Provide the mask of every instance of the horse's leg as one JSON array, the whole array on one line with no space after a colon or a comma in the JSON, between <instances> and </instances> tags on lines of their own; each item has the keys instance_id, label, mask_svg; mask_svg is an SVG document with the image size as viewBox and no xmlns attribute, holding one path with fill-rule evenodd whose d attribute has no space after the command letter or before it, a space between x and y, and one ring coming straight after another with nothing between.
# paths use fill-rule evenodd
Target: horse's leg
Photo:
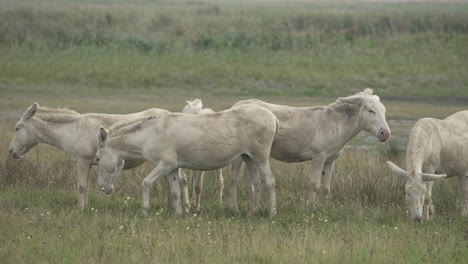
<instances>
[{"instance_id":1,"label":"horse's leg","mask_svg":"<svg viewBox=\"0 0 468 264\"><path fill-rule=\"evenodd\" d=\"M315 199L320 186L321 176L323 169L325 161L325 157L318 156L311 160L311 172L309 180L309 197L307 202L307 206L312 210L314 208L315 204Z\"/></svg>"},{"instance_id":2,"label":"horse's leg","mask_svg":"<svg viewBox=\"0 0 468 264\"><path fill-rule=\"evenodd\" d=\"M276 181L271 172L270 163L267 159L266 162L258 167L258 172L260 173L260 177L263 181L267 190L269 198L269 203L270 217L277 215L276 214Z\"/></svg>"},{"instance_id":3,"label":"horse's leg","mask_svg":"<svg viewBox=\"0 0 468 264\"><path fill-rule=\"evenodd\" d=\"M240 171L243 161L240 157L232 163L230 171L230 207L232 211L238 212L237 195L237 186L239 179Z\"/></svg>"},{"instance_id":4,"label":"horse's leg","mask_svg":"<svg viewBox=\"0 0 468 264\"><path fill-rule=\"evenodd\" d=\"M186 213L189 213L190 205L188 190L187 183L187 176L184 171L183 169L178 169L179 176L180 182L179 182L181 194L181 199L183 211Z\"/></svg>"},{"instance_id":5,"label":"horse's leg","mask_svg":"<svg viewBox=\"0 0 468 264\"><path fill-rule=\"evenodd\" d=\"M271 172L270 163L267 156L267 158L261 161L254 161L254 168L252 171L255 175L252 179L254 180L255 190L255 201L258 205L260 202L260 198L262 186L262 182L267 190L269 198L269 207L270 217L276 216L276 181ZM249 173L251 172L249 169Z\"/></svg>"},{"instance_id":6,"label":"horse's leg","mask_svg":"<svg viewBox=\"0 0 468 264\"><path fill-rule=\"evenodd\" d=\"M430 220L433 218L434 214L434 209L432 203L432 189L434 182L432 181L428 181L424 183L426 184L426 190L423 209L424 217L426 220Z\"/></svg>"},{"instance_id":7,"label":"horse's leg","mask_svg":"<svg viewBox=\"0 0 468 264\"><path fill-rule=\"evenodd\" d=\"M327 162L324 165L321 177L321 190L323 193L323 194L327 200L330 199L330 186L332 175L332 171L335 163L334 159L333 161Z\"/></svg>"},{"instance_id":8,"label":"horse's leg","mask_svg":"<svg viewBox=\"0 0 468 264\"><path fill-rule=\"evenodd\" d=\"M215 170L214 173L216 177L217 181L218 201L221 206L223 202L223 194L224 184L223 169L218 169L220 170Z\"/></svg>"},{"instance_id":9,"label":"horse's leg","mask_svg":"<svg viewBox=\"0 0 468 264\"><path fill-rule=\"evenodd\" d=\"M245 189L247 192L250 199L250 204L252 207L259 206L259 204L261 196L262 189L261 180L259 177L258 172L256 169L247 169L247 165L246 168L244 172L244 177L243 175Z\"/></svg>"},{"instance_id":10,"label":"horse's leg","mask_svg":"<svg viewBox=\"0 0 468 264\"><path fill-rule=\"evenodd\" d=\"M155 181L159 179L162 175L165 175L174 170L176 170L177 167L171 163L160 161L157 165L144 179L142 183L142 207L143 213L146 213L150 206L149 203L149 194L150 188ZM172 186L171 180L168 177L169 183L169 185ZM178 175L175 177L178 182ZM179 189L180 191L180 186Z\"/></svg>"},{"instance_id":11,"label":"horse's leg","mask_svg":"<svg viewBox=\"0 0 468 264\"><path fill-rule=\"evenodd\" d=\"M468 216L468 172L465 172L465 175L458 176L458 180L459 186L461 193L462 197L461 214L463 216Z\"/></svg>"},{"instance_id":12,"label":"horse's leg","mask_svg":"<svg viewBox=\"0 0 468 264\"><path fill-rule=\"evenodd\" d=\"M432 203L432 193L433 181L425 181L426 189L423 207L423 218L426 220L431 220L434 214L434 209ZM424 169L422 170L427 173L435 173L435 169L431 166L430 166L422 168Z\"/></svg>"},{"instance_id":13,"label":"horse's leg","mask_svg":"<svg viewBox=\"0 0 468 264\"><path fill-rule=\"evenodd\" d=\"M195 206L196 210L200 210L200 205L201 195L203 187L204 171L193 171L194 183L193 195L194 199L192 201L193 205Z\"/></svg>"},{"instance_id":14,"label":"horse's leg","mask_svg":"<svg viewBox=\"0 0 468 264\"><path fill-rule=\"evenodd\" d=\"M182 210L180 200L181 193L180 184L181 179L179 179L179 174L178 169L174 169L174 170L166 174L166 176L168 180L170 186L171 206L175 211L175 215L180 215L182 214Z\"/></svg>"},{"instance_id":15,"label":"horse's leg","mask_svg":"<svg viewBox=\"0 0 468 264\"><path fill-rule=\"evenodd\" d=\"M76 163L77 173L77 178L78 184L77 188L78 198L77 209L80 210L84 210L86 207L88 203L88 183L90 170L92 161L84 160L79 159Z\"/></svg>"},{"instance_id":16,"label":"horse's leg","mask_svg":"<svg viewBox=\"0 0 468 264\"><path fill-rule=\"evenodd\" d=\"M257 213L259 209L262 188L261 181L259 178L258 168L250 157L243 157L244 161L246 165L245 176L245 180L247 184L248 189L250 197L251 205L251 210L249 215L253 215Z\"/></svg>"}]
</instances>

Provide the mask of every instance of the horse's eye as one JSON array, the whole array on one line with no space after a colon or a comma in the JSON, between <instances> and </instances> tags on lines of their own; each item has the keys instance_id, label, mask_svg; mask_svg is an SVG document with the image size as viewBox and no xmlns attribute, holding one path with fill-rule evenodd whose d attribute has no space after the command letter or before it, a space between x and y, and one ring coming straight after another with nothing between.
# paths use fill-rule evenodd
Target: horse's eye
<instances>
[{"instance_id":1,"label":"horse's eye","mask_svg":"<svg viewBox=\"0 0 468 264\"><path fill-rule=\"evenodd\" d=\"M375 114L375 111L371 110L368 110L369 113Z\"/></svg>"},{"instance_id":2,"label":"horse's eye","mask_svg":"<svg viewBox=\"0 0 468 264\"><path fill-rule=\"evenodd\" d=\"M18 131L19 129L19 127L17 127L16 126L15 131Z\"/></svg>"},{"instance_id":3,"label":"horse's eye","mask_svg":"<svg viewBox=\"0 0 468 264\"><path fill-rule=\"evenodd\" d=\"M96 162L99 162L100 158L96 158Z\"/></svg>"}]
</instances>

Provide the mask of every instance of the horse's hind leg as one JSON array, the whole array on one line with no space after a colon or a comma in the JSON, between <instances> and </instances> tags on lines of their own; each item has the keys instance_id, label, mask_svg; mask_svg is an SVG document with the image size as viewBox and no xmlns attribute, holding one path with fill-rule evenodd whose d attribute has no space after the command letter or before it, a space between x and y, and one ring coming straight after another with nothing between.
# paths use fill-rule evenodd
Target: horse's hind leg
<instances>
[{"instance_id":1,"label":"horse's hind leg","mask_svg":"<svg viewBox=\"0 0 468 264\"><path fill-rule=\"evenodd\" d=\"M188 213L190 208L190 203L188 191L187 182L187 176L183 169L178 169L179 173L179 177L180 181L179 183L181 192L181 199L183 211L186 213Z\"/></svg>"},{"instance_id":2,"label":"horse's hind leg","mask_svg":"<svg viewBox=\"0 0 468 264\"><path fill-rule=\"evenodd\" d=\"M240 172L243 161L242 158L238 158L232 163L230 171L230 207L232 211L238 212L237 195L237 186L239 179Z\"/></svg>"},{"instance_id":3,"label":"horse's hind leg","mask_svg":"<svg viewBox=\"0 0 468 264\"><path fill-rule=\"evenodd\" d=\"M181 215L182 214L182 210L180 200L181 193L180 184L179 174L178 169L176 169L165 175L167 178L170 186L171 206L175 211L176 216L177 215Z\"/></svg>"},{"instance_id":4,"label":"horse's hind leg","mask_svg":"<svg viewBox=\"0 0 468 264\"><path fill-rule=\"evenodd\" d=\"M250 197L251 205L251 211L248 215L253 215L257 213L260 206L260 201L262 188L262 184L259 175L258 168L254 163L248 156L243 157L246 167L246 173L245 177L246 183Z\"/></svg>"},{"instance_id":5,"label":"horse's hind leg","mask_svg":"<svg viewBox=\"0 0 468 264\"><path fill-rule=\"evenodd\" d=\"M260 177L258 178L262 179L265 186L267 190L269 197L269 209L270 217L275 216L277 213L276 202L276 192L275 188L276 184L275 179L272 174L268 159L263 163L257 164L257 169Z\"/></svg>"},{"instance_id":6,"label":"horse's hind leg","mask_svg":"<svg viewBox=\"0 0 468 264\"><path fill-rule=\"evenodd\" d=\"M200 210L200 205L201 195L203 187L204 171L193 171L194 183L193 191L192 196L192 204L195 206L196 210Z\"/></svg>"},{"instance_id":7,"label":"horse's hind leg","mask_svg":"<svg viewBox=\"0 0 468 264\"><path fill-rule=\"evenodd\" d=\"M222 205L223 201L223 195L224 183L223 170L221 169L217 170L215 170L214 173L216 177L217 182L218 200L220 205Z\"/></svg>"}]
</instances>

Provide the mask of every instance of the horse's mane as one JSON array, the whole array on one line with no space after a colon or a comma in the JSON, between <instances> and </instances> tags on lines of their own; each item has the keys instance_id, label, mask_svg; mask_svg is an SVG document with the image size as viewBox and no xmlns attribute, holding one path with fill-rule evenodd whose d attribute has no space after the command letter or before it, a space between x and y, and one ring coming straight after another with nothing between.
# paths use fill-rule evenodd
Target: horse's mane
<instances>
[{"instance_id":1,"label":"horse's mane","mask_svg":"<svg viewBox=\"0 0 468 264\"><path fill-rule=\"evenodd\" d=\"M50 108L42 106L38 106L38 108L37 112L35 116L36 116L42 120L49 122L60 123L66 123L76 121L77 119L80 115L79 113L73 110L64 108Z\"/></svg>"},{"instance_id":2,"label":"horse's mane","mask_svg":"<svg viewBox=\"0 0 468 264\"><path fill-rule=\"evenodd\" d=\"M144 127L144 122L150 120L155 119L161 117L161 115L149 115L151 116L147 116L135 119L130 120L126 120L119 122L116 123L110 127L109 126L108 132L109 136L116 136L131 133L136 131L139 130Z\"/></svg>"},{"instance_id":3,"label":"horse's mane","mask_svg":"<svg viewBox=\"0 0 468 264\"><path fill-rule=\"evenodd\" d=\"M50 113L67 114L80 114L74 110L69 109L65 108L50 108L43 106L38 106L38 112L36 113Z\"/></svg>"},{"instance_id":4,"label":"horse's mane","mask_svg":"<svg viewBox=\"0 0 468 264\"><path fill-rule=\"evenodd\" d=\"M337 98L335 102L332 103L328 106L338 106L343 104L347 99L358 98L363 98L361 99L370 98L374 98L379 99L379 97L378 96L373 94L373 90L370 88L369 88L364 89L364 90L349 96L345 97L341 97Z\"/></svg>"}]
</instances>

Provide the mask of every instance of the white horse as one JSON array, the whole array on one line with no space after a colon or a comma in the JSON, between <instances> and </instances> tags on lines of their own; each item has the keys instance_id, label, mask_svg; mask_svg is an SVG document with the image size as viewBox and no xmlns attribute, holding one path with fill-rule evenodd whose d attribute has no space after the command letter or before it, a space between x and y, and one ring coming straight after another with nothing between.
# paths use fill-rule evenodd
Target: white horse
<instances>
[{"instance_id":1,"label":"white horse","mask_svg":"<svg viewBox=\"0 0 468 264\"><path fill-rule=\"evenodd\" d=\"M195 209L200 210L200 200L202 191L203 183L204 171L193 171L194 182L192 196L192 204L197 208ZM182 113L197 114L212 114L216 112L211 109L207 108L203 108L203 104L201 99L195 99L191 101L186 101L187 105L183 107ZM213 171L217 179L218 197L219 204L222 204L222 201L224 185L223 170L219 169ZM186 182L188 170L180 169L181 178L183 178Z\"/></svg>"},{"instance_id":2,"label":"white horse","mask_svg":"<svg viewBox=\"0 0 468 264\"><path fill-rule=\"evenodd\" d=\"M65 152L75 163L78 175L78 186L77 190L78 194L78 198L77 209L82 210L88 205L88 183L89 173L92 165L95 164L94 159L98 144L96 137L101 126L107 127L119 121L123 122L147 116L156 116L169 114L171 112L161 109L154 108L142 112L125 115L97 114L93 113L85 114L80 114L72 110L64 109L52 109L44 107L40 107L35 103L28 108L16 125L15 129L16 131L10 145L9 151L12 157L16 159L20 158L39 143L44 143L55 147ZM128 159L125 163L125 169L135 168L145 162L143 159Z\"/></svg>"},{"instance_id":3,"label":"white horse","mask_svg":"<svg viewBox=\"0 0 468 264\"><path fill-rule=\"evenodd\" d=\"M463 199L461 213L463 215L468 215L468 111L460 111L442 120L431 118L425 118L418 120L411 131L406 156L406 171L391 162L387 161L389 167L395 175L401 176L405 181L406 202L409 210L410 218L416 221L422 221L424 212L424 219L429 220L434 216L434 209L432 203L432 188L434 181L457 176L460 187L460 191Z\"/></svg>"},{"instance_id":4,"label":"white horse","mask_svg":"<svg viewBox=\"0 0 468 264\"><path fill-rule=\"evenodd\" d=\"M106 195L112 192L114 182L123 167L126 159L146 159L156 166L142 182L142 209L145 213L149 208L149 190L153 182L164 175L168 178L171 188L171 201L177 215L182 213L179 201L180 191L177 182L179 177L178 168L185 168L195 170L212 170L222 168L232 163L236 159L241 157L246 163L248 169L254 178L258 172L266 185L269 195L269 208L271 217L276 214L276 204L275 181L271 173L269 162L269 157L274 136L278 127L278 120L271 112L264 108L251 105L247 105L212 114L194 115L172 113L168 115L144 118L137 122L130 122L126 125L111 127L108 132L102 127L98 137L100 143L96 155L99 168L99 184ZM259 206L259 200L254 200L251 213L255 215Z\"/></svg>"},{"instance_id":5,"label":"white horse","mask_svg":"<svg viewBox=\"0 0 468 264\"><path fill-rule=\"evenodd\" d=\"M307 204L310 208L314 207L316 194L320 186L328 199L332 170L336 159L341 155L346 144L362 130L375 135L382 143L390 137L390 131L385 118L385 108L378 96L374 95L372 90L368 88L361 92L354 95L338 99L333 103L327 106L313 107L292 107L267 103L256 99L240 101L232 107L237 107L241 105L256 105L261 106L273 112L280 122L279 130L275 136L270 156L280 161L289 162L299 162L311 160L312 170L309 179L309 196ZM236 191L242 160L238 160L231 166L231 181L230 186L231 210L238 211ZM256 195L260 195L260 190L255 190Z\"/></svg>"}]
</instances>

